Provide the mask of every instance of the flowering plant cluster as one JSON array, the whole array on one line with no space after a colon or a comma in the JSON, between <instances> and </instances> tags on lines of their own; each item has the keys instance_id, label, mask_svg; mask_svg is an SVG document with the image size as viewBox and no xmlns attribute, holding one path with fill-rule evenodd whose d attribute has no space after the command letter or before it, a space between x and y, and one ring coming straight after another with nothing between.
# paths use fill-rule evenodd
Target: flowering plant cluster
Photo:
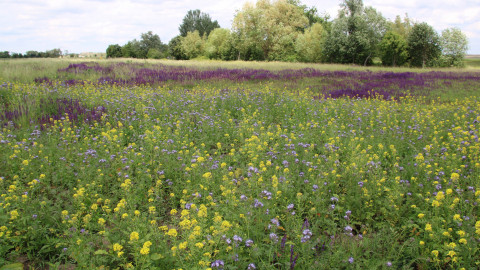
<instances>
[{"instance_id":1,"label":"flowering plant cluster","mask_svg":"<svg viewBox=\"0 0 480 270\"><path fill-rule=\"evenodd\" d=\"M5 83L0 86L0 92L9 98L0 107L0 265L14 262L26 254L32 265L48 262L62 267L140 269L309 269L349 268L372 269L409 267L422 269L435 268L475 269L480 266L480 221L478 206L480 199L480 98L473 96L451 101L405 95L386 100L380 97L315 99L311 89L274 88L261 84L256 88L231 90L207 86L200 80L188 90L161 85L96 84L88 81L82 84L33 84ZM371 77L404 77L405 84L421 75L370 73ZM86 67L78 66L65 69L80 72ZM478 83L464 74L465 80L478 87ZM6 116L17 108L21 116Z\"/></svg>"}]
</instances>

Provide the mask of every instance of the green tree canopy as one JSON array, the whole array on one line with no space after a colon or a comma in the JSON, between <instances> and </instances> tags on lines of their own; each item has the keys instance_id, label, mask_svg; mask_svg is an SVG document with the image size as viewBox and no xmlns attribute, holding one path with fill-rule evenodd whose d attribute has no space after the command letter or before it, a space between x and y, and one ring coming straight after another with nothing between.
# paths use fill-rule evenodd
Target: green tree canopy
<instances>
[{"instance_id":1,"label":"green tree canopy","mask_svg":"<svg viewBox=\"0 0 480 270\"><path fill-rule=\"evenodd\" d=\"M171 56L177 60L186 60L187 58L182 48L182 41L183 37L179 35L171 39L168 45L168 51L170 56Z\"/></svg>"},{"instance_id":2,"label":"green tree canopy","mask_svg":"<svg viewBox=\"0 0 480 270\"><path fill-rule=\"evenodd\" d=\"M113 45L109 45L106 51L106 57L109 58L114 58L121 57L123 56L122 52L122 48L120 45L116 44L111 44Z\"/></svg>"},{"instance_id":3,"label":"green tree canopy","mask_svg":"<svg viewBox=\"0 0 480 270\"><path fill-rule=\"evenodd\" d=\"M238 48L243 59L249 60L248 55L256 56L252 60L290 60L295 57L295 42L300 30L308 26L308 19L303 13L301 9L285 0L279 0L271 2L268 0L258 0L255 5L250 3L246 3L241 10L236 12L233 23L233 30L239 37Z\"/></svg>"},{"instance_id":4,"label":"green tree canopy","mask_svg":"<svg viewBox=\"0 0 480 270\"><path fill-rule=\"evenodd\" d=\"M212 59L221 59L224 57L222 57L228 49L228 41L230 37L230 30L222 28L216 28L209 35L205 45L205 50L206 56Z\"/></svg>"},{"instance_id":5,"label":"green tree canopy","mask_svg":"<svg viewBox=\"0 0 480 270\"><path fill-rule=\"evenodd\" d=\"M203 54L205 42L206 41L202 38L197 30L193 31L195 32L189 32L188 31L187 36L183 37L181 41L181 45L182 49L185 54L186 58L189 59L195 58Z\"/></svg>"},{"instance_id":6,"label":"green tree canopy","mask_svg":"<svg viewBox=\"0 0 480 270\"><path fill-rule=\"evenodd\" d=\"M449 28L442 31L442 34L440 39L441 43L442 53L447 66L463 66L463 60L465 56L468 49L468 40L465 34L458 28Z\"/></svg>"},{"instance_id":7,"label":"green tree canopy","mask_svg":"<svg viewBox=\"0 0 480 270\"><path fill-rule=\"evenodd\" d=\"M415 24L412 29L409 35L408 40L408 50L412 67L413 66L422 67L430 66L441 54L440 39L436 31L431 26L424 22L424 23Z\"/></svg>"},{"instance_id":8,"label":"green tree canopy","mask_svg":"<svg viewBox=\"0 0 480 270\"><path fill-rule=\"evenodd\" d=\"M381 59L383 65L392 66L399 66L405 64L408 58L408 48L406 39L398 33L393 31L388 31L384 36L380 44Z\"/></svg>"},{"instance_id":9,"label":"green tree canopy","mask_svg":"<svg viewBox=\"0 0 480 270\"><path fill-rule=\"evenodd\" d=\"M204 13L197 9L188 11L184 18L182 23L179 27L180 35L184 37L190 32L198 31L200 36L204 35L208 36L213 29L221 27L220 26L217 21L213 21L208 14Z\"/></svg>"},{"instance_id":10,"label":"green tree canopy","mask_svg":"<svg viewBox=\"0 0 480 270\"><path fill-rule=\"evenodd\" d=\"M339 63L368 64L372 62L372 58L378 54L378 46L386 30L387 26L386 19L372 7L363 7L363 0L344 0L341 6L338 18L334 20L331 31L325 42L324 50L325 60L329 62Z\"/></svg>"},{"instance_id":11,"label":"green tree canopy","mask_svg":"<svg viewBox=\"0 0 480 270\"><path fill-rule=\"evenodd\" d=\"M326 33L321 23L315 23L309 28L305 30L305 33L299 35L296 41L295 45L296 53L297 51L298 60L305 62L321 62L322 58L323 43L326 35Z\"/></svg>"}]
</instances>

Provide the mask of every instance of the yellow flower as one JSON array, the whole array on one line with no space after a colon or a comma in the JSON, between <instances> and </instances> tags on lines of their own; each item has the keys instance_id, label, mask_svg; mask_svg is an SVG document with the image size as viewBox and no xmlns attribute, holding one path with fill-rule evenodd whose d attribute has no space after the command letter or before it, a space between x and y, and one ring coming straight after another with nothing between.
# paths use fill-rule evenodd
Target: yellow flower
<instances>
[{"instance_id":1,"label":"yellow flower","mask_svg":"<svg viewBox=\"0 0 480 270\"><path fill-rule=\"evenodd\" d=\"M444 193L443 191L439 191L436 196L436 199L439 201L444 199L445 197Z\"/></svg>"},{"instance_id":2,"label":"yellow flower","mask_svg":"<svg viewBox=\"0 0 480 270\"><path fill-rule=\"evenodd\" d=\"M452 250L450 250L447 254L448 256L453 257L456 255L456 252Z\"/></svg>"},{"instance_id":3,"label":"yellow flower","mask_svg":"<svg viewBox=\"0 0 480 270\"><path fill-rule=\"evenodd\" d=\"M102 227L105 223L106 222L105 219L101 218L98 219L98 224L102 225Z\"/></svg>"},{"instance_id":4,"label":"yellow flower","mask_svg":"<svg viewBox=\"0 0 480 270\"><path fill-rule=\"evenodd\" d=\"M465 236L465 232L463 230L459 230L458 232L457 230L457 234L461 237L464 237Z\"/></svg>"},{"instance_id":5,"label":"yellow flower","mask_svg":"<svg viewBox=\"0 0 480 270\"><path fill-rule=\"evenodd\" d=\"M171 215L176 215L177 214L177 210L176 209L172 209L170 212Z\"/></svg>"},{"instance_id":6,"label":"yellow flower","mask_svg":"<svg viewBox=\"0 0 480 270\"><path fill-rule=\"evenodd\" d=\"M432 227L430 223L427 223L425 227L425 231L432 231Z\"/></svg>"},{"instance_id":7,"label":"yellow flower","mask_svg":"<svg viewBox=\"0 0 480 270\"><path fill-rule=\"evenodd\" d=\"M459 241L459 243L463 244L467 244L467 240L465 238L461 238Z\"/></svg>"},{"instance_id":8,"label":"yellow flower","mask_svg":"<svg viewBox=\"0 0 480 270\"><path fill-rule=\"evenodd\" d=\"M455 214L453 218L454 220L458 221L462 221L461 216L460 218L460 214Z\"/></svg>"},{"instance_id":9,"label":"yellow flower","mask_svg":"<svg viewBox=\"0 0 480 270\"><path fill-rule=\"evenodd\" d=\"M202 248L204 247L204 244L199 242L200 243L196 243L195 246L201 249Z\"/></svg>"},{"instance_id":10,"label":"yellow flower","mask_svg":"<svg viewBox=\"0 0 480 270\"><path fill-rule=\"evenodd\" d=\"M187 245L187 244L186 240L185 242L180 243L178 248L182 250L182 249L186 249Z\"/></svg>"},{"instance_id":11,"label":"yellow flower","mask_svg":"<svg viewBox=\"0 0 480 270\"><path fill-rule=\"evenodd\" d=\"M18 214L17 210L14 210L10 212L11 218L13 220L17 218L18 218L19 214Z\"/></svg>"},{"instance_id":12,"label":"yellow flower","mask_svg":"<svg viewBox=\"0 0 480 270\"><path fill-rule=\"evenodd\" d=\"M223 221L221 225L222 229L227 230L232 227L232 226L230 222L225 220L226 221Z\"/></svg>"},{"instance_id":13,"label":"yellow flower","mask_svg":"<svg viewBox=\"0 0 480 270\"><path fill-rule=\"evenodd\" d=\"M434 250L430 253L436 257L438 257L439 252L437 251L439 250Z\"/></svg>"},{"instance_id":14,"label":"yellow flower","mask_svg":"<svg viewBox=\"0 0 480 270\"><path fill-rule=\"evenodd\" d=\"M150 248L148 247L152 246L152 243L150 241L146 241L143 245L143 247Z\"/></svg>"},{"instance_id":15,"label":"yellow flower","mask_svg":"<svg viewBox=\"0 0 480 270\"><path fill-rule=\"evenodd\" d=\"M148 255L150 251L150 249L146 247L142 247L142 249L140 251L141 254L144 255Z\"/></svg>"},{"instance_id":16,"label":"yellow flower","mask_svg":"<svg viewBox=\"0 0 480 270\"><path fill-rule=\"evenodd\" d=\"M203 204L201 204L199 208L198 215L197 213L198 217L206 217L207 215L207 209L205 205Z\"/></svg>"},{"instance_id":17,"label":"yellow flower","mask_svg":"<svg viewBox=\"0 0 480 270\"><path fill-rule=\"evenodd\" d=\"M174 237L177 237L178 233L177 235L177 230L175 229L169 229L169 232L168 230L167 235Z\"/></svg>"},{"instance_id":18,"label":"yellow flower","mask_svg":"<svg viewBox=\"0 0 480 270\"><path fill-rule=\"evenodd\" d=\"M457 181L459 178L460 177L459 174L454 172L454 173L451 174L451 180L453 181Z\"/></svg>"},{"instance_id":19,"label":"yellow flower","mask_svg":"<svg viewBox=\"0 0 480 270\"><path fill-rule=\"evenodd\" d=\"M28 166L29 164L28 160L23 160L22 164L25 166Z\"/></svg>"},{"instance_id":20,"label":"yellow flower","mask_svg":"<svg viewBox=\"0 0 480 270\"><path fill-rule=\"evenodd\" d=\"M202 175L202 177L208 179L212 177L212 176L211 172L206 172L206 173Z\"/></svg>"},{"instance_id":21,"label":"yellow flower","mask_svg":"<svg viewBox=\"0 0 480 270\"><path fill-rule=\"evenodd\" d=\"M113 245L113 249L115 252L120 251L123 249L123 246L118 243L116 243Z\"/></svg>"},{"instance_id":22,"label":"yellow flower","mask_svg":"<svg viewBox=\"0 0 480 270\"><path fill-rule=\"evenodd\" d=\"M131 233L130 236L130 241L134 241L139 239L139 235L138 232L135 231Z\"/></svg>"},{"instance_id":23,"label":"yellow flower","mask_svg":"<svg viewBox=\"0 0 480 270\"><path fill-rule=\"evenodd\" d=\"M420 241L419 244L423 246L425 243L424 241Z\"/></svg>"},{"instance_id":24,"label":"yellow flower","mask_svg":"<svg viewBox=\"0 0 480 270\"><path fill-rule=\"evenodd\" d=\"M422 214L421 212L419 215L418 213L418 218L423 218L424 216L423 212Z\"/></svg>"}]
</instances>

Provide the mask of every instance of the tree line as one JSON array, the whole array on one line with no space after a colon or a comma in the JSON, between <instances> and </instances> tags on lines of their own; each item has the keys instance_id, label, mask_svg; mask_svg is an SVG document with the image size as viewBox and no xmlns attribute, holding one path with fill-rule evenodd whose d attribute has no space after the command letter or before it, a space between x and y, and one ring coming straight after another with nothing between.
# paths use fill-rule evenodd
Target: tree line
<instances>
[{"instance_id":1,"label":"tree line","mask_svg":"<svg viewBox=\"0 0 480 270\"><path fill-rule=\"evenodd\" d=\"M387 20L382 14L372 7L364 5L362 0L342 0L340 6L340 10L336 18L332 20L328 15L320 14L315 7L309 7L296 0L259 0L255 3L246 3L243 8L235 13L231 29L220 28L218 22L211 19L209 15L198 10L188 11L179 27L179 35L175 37L167 44L162 43L159 37L151 32L141 34L141 39L130 41L124 45L110 45L107 50L107 57L164 58L172 58L180 60L203 58L228 60L265 61L285 61L337 63L365 65L373 65L375 59L380 59L382 64L388 66L410 66L421 67L444 66L461 66L468 47L468 39L459 28L447 28L439 34L426 22L414 22L406 14L404 18L398 16L392 21Z\"/></svg>"},{"instance_id":2,"label":"tree line","mask_svg":"<svg viewBox=\"0 0 480 270\"><path fill-rule=\"evenodd\" d=\"M6 51L0 51L0 58L58 58L62 56L62 52L60 49L56 48L57 49L48 50L44 52L32 51L34 50L28 51L24 54Z\"/></svg>"}]
</instances>

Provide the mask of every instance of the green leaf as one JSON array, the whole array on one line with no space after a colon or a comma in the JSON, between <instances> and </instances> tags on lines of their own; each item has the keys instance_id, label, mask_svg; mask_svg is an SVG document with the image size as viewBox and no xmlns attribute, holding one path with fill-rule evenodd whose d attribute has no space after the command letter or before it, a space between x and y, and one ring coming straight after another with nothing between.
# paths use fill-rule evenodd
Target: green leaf
<instances>
[{"instance_id":1,"label":"green leaf","mask_svg":"<svg viewBox=\"0 0 480 270\"><path fill-rule=\"evenodd\" d=\"M160 259L164 258L164 256L158 253L155 253L150 256L151 260L155 261Z\"/></svg>"},{"instance_id":2,"label":"green leaf","mask_svg":"<svg viewBox=\"0 0 480 270\"><path fill-rule=\"evenodd\" d=\"M23 270L23 264L21 263L16 263L12 264L6 265L0 268L0 270Z\"/></svg>"},{"instance_id":3,"label":"green leaf","mask_svg":"<svg viewBox=\"0 0 480 270\"><path fill-rule=\"evenodd\" d=\"M98 255L106 255L109 253L107 251L103 250L98 250L93 254Z\"/></svg>"}]
</instances>

